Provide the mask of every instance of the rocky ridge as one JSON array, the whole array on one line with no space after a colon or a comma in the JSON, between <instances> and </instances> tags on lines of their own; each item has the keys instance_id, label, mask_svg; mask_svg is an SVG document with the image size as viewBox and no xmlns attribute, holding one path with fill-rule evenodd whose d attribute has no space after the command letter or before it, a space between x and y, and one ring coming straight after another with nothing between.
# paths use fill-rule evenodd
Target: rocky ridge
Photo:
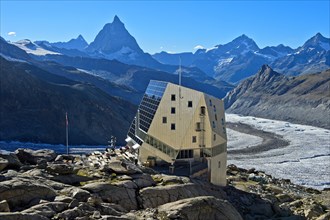
<instances>
[{"instance_id":1,"label":"rocky ridge","mask_svg":"<svg viewBox=\"0 0 330 220\"><path fill-rule=\"evenodd\" d=\"M56 155L52 150L39 150L19 149L12 153L0 153L0 219L135 219L277 219L329 219L330 209L329 190L320 191L295 185L288 180L277 179L255 169L247 170L239 168L234 165L229 165L227 171L228 186L224 187L215 186L207 182L203 176L193 178L161 174L148 167L140 166L135 164L133 155L128 151L110 150L103 153L95 152L89 155Z\"/></svg>"},{"instance_id":2,"label":"rocky ridge","mask_svg":"<svg viewBox=\"0 0 330 220\"><path fill-rule=\"evenodd\" d=\"M330 107L330 97L329 93L330 83L330 70L325 71L312 74L307 74L295 77L289 77L275 71L267 65L263 65L256 75L249 78L243 81L233 90L228 93L224 100L225 102L226 112L280 120L326 128L330 129L330 120L328 116Z\"/></svg>"}]
</instances>

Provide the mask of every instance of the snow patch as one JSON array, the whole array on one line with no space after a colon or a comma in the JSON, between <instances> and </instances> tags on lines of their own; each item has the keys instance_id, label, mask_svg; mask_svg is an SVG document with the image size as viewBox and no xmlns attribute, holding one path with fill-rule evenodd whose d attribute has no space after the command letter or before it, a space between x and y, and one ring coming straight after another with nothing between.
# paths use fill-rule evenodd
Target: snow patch
<instances>
[{"instance_id":1,"label":"snow patch","mask_svg":"<svg viewBox=\"0 0 330 220\"><path fill-rule=\"evenodd\" d=\"M1 53L0 52L0 56L1 56L8 61L12 61L17 62L27 63L27 62L23 60L10 57L5 55Z\"/></svg>"},{"instance_id":2,"label":"snow patch","mask_svg":"<svg viewBox=\"0 0 330 220\"><path fill-rule=\"evenodd\" d=\"M44 56L48 54L59 55L61 54L59 53L47 50L30 41L31 40L21 40L16 42L10 43L12 44L27 52L27 53L39 56Z\"/></svg>"}]
</instances>

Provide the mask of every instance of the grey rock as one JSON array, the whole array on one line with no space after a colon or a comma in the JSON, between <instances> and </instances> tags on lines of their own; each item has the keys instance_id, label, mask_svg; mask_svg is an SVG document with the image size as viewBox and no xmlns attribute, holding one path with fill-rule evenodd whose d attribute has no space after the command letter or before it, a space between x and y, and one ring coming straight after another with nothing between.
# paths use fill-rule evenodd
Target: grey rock
<instances>
[{"instance_id":1,"label":"grey rock","mask_svg":"<svg viewBox=\"0 0 330 220\"><path fill-rule=\"evenodd\" d=\"M40 183L35 183L35 181L23 179L16 178L11 180L0 182L0 198L7 201L11 209L20 207L28 205L32 200L36 199L40 199L53 200L56 195L55 191L51 188L47 186Z\"/></svg>"},{"instance_id":2,"label":"grey rock","mask_svg":"<svg viewBox=\"0 0 330 220\"><path fill-rule=\"evenodd\" d=\"M280 203L288 202L292 202L294 199L293 200L292 195L288 194L280 194L276 195L276 197Z\"/></svg>"},{"instance_id":3,"label":"grey rock","mask_svg":"<svg viewBox=\"0 0 330 220\"><path fill-rule=\"evenodd\" d=\"M10 162L6 159L4 159L0 157L0 171L1 171L6 168L9 163Z\"/></svg>"},{"instance_id":4,"label":"grey rock","mask_svg":"<svg viewBox=\"0 0 330 220\"><path fill-rule=\"evenodd\" d=\"M69 203L68 207L71 208L71 209L79 206L79 201L75 199L74 199Z\"/></svg>"},{"instance_id":5,"label":"grey rock","mask_svg":"<svg viewBox=\"0 0 330 220\"><path fill-rule=\"evenodd\" d=\"M107 203L103 203L99 205L98 204L97 208L103 216L104 215L120 216L124 214L125 214L126 210L119 206L115 204Z\"/></svg>"},{"instance_id":6,"label":"grey rock","mask_svg":"<svg viewBox=\"0 0 330 220\"><path fill-rule=\"evenodd\" d=\"M48 218L52 218L56 213L61 212L69 207L67 203L59 202L47 202L49 203L44 203L36 205L27 209L21 212L23 213L38 214L44 216Z\"/></svg>"},{"instance_id":7,"label":"grey rock","mask_svg":"<svg viewBox=\"0 0 330 220\"><path fill-rule=\"evenodd\" d=\"M128 162L116 161L114 161L107 164L107 168L114 172L118 174L128 174L142 173L142 172L135 164Z\"/></svg>"},{"instance_id":8,"label":"grey rock","mask_svg":"<svg viewBox=\"0 0 330 220\"><path fill-rule=\"evenodd\" d=\"M91 183L85 185L81 188L95 194L96 194L103 199L102 200L106 202L115 203L120 205L127 210L137 210L138 206L136 198L136 193L134 189L127 188L121 187L107 183L101 183L97 182L95 183Z\"/></svg>"},{"instance_id":9,"label":"grey rock","mask_svg":"<svg viewBox=\"0 0 330 220\"><path fill-rule=\"evenodd\" d=\"M134 174L136 175L132 175L133 181L140 189L143 188L152 186L156 185L156 183L153 179L149 174Z\"/></svg>"},{"instance_id":10,"label":"grey rock","mask_svg":"<svg viewBox=\"0 0 330 220\"><path fill-rule=\"evenodd\" d=\"M14 153L11 153L7 154L1 153L0 156L0 158L4 159L8 161L8 163L6 167L8 168L6 169L19 169L22 165L22 164L18 158Z\"/></svg>"},{"instance_id":11,"label":"grey rock","mask_svg":"<svg viewBox=\"0 0 330 220\"><path fill-rule=\"evenodd\" d=\"M184 199L162 205L158 207L159 214L157 215L162 216L166 215L168 219L177 219L202 220L206 219L210 220L214 219L235 220L242 220L242 218L238 211L227 201L216 198L212 196L202 196L199 197Z\"/></svg>"},{"instance_id":12,"label":"grey rock","mask_svg":"<svg viewBox=\"0 0 330 220\"><path fill-rule=\"evenodd\" d=\"M324 214L325 213L320 205L316 204L312 204L312 205L304 210L304 214L306 218L310 219L318 217Z\"/></svg>"},{"instance_id":13,"label":"grey rock","mask_svg":"<svg viewBox=\"0 0 330 220\"><path fill-rule=\"evenodd\" d=\"M36 214L32 214L17 212L1 213L0 211L0 219L3 220L50 220L46 217L41 215Z\"/></svg>"},{"instance_id":14,"label":"grey rock","mask_svg":"<svg viewBox=\"0 0 330 220\"><path fill-rule=\"evenodd\" d=\"M0 212L10 212L10 209L8 204L6 200L2 200L1 202L0 200Z\"/></svg>"},{"instance_id":15,"label":"grey rock","mask_svg":"<svg viewBox=\"0 0 330 220\"><path fill-rule=\"evenodd\" d=\"M68 196L78 200L80 202L86 202L87 200L91 195L87 190L84 190L77 187L69 187L62 190L61 189L61 193Z\"/></svg>"},{"instance_id":16,"label":"grey rock","mask_svg":"<svg viewBox=\"0 0 330 220\"><path fill-rule=\"evenodd\" d=\"M328 210L328 212L318 217L316 220L329 220L330 218L330 213Z\"/></svg>"},{"instance_id":17,"label":"grey rock","mask_svg":"<svg viewBox=\"0 0 330 220\"><path fill-rule=\"evenodd\" d=\"M53 164L48 164L47 168L46 169L49 173L63 175L69 174L73 174L74 173L73 170L73 166L72 166L68 164L63 163L59 164L51 163Z\"/></svg>"},{"instance_id":18,"label":"grey rock","mask_svg":"<svg viewBox=\"0 0 330 220\"><path fill-rule=\"evenodd\" d=\"M29 149L20 148L15 151L15 153L16 155L22 163L26 163L34 165L38 164L41 160L46 160L47 162L51 161L55 159L57 155L56 154L53 150L46 149L36 150L36 151Z\"/></svg>"},{"instance_id":19,"label":"grey rock","mask_svg":"<svg viewBox=\"0 0 330 220\"><path fill-rule=\"evenodd\" d=\"M254 215L259 215L268 217L272 217L274 214L272 207L273 206L269 203L263 202L261 201L257 203L250 206L249 208L251 213L254 213Z\"/></svg>"},{"instance_id":20,"label":"grey rock","mask_svg":"<svg viewBox=\"0 0 330 220\"><path fill-rule=\"evenodd\" d=\"M203 186L199 184L187 183L189 184L174 185L160 186L152 187L148 187L140 190L139 195L140 204L142 204L143 208L154 208L167 203L173 202L178 200L183 199L201 196L214 196L217 198L225 198L226 196L224 192L220 188L214 189L210 189L206 186L207 185Z\"/></svg>"},{"instance_id":21,"label":"grey rock","mask_svg":"<svg viewBox=\"0 0 330 220\"><path fill-rule=\"evenodd\" d=\"M92 180L93 180L93 178L84 176L82 176L74 174L71 174L67 175L57 175L50 178L51 180L66 184L72 185L76 185L80 183L81 182L86 182Z\"/></svg>"},{"instance_id":22,"label":"grey rock","mask_svg":"<svg viewBox=\"0 0 330 220\"><path fill-rule=\"evenodd\" d=\"M125 181L116 182L112 184L120 187L122 187L132 189L138 189L138 188L137 184L130 180L123 180Z\"/></svg>"},{"instance_id":23,"label":"grey rock","mask_svg":"<svg viewBox=\"0 0 330 220\"><path fill-rule=\"evenodd\" d=\"M67 196L61 195L57 196L56 196L54 200L54 202L61 202L68 203L68 204L72 202L73 200L73 198Z\"/></svg>"}]
</instances>

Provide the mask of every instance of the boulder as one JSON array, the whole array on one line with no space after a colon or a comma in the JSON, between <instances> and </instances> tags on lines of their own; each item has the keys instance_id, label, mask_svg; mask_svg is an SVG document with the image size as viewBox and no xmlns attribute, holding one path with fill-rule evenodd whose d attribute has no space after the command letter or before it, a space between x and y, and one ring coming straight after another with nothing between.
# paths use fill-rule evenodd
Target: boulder
<instances>
[{"instance_id":1,"label":"boulder","mask_svg":"<svg viewBox=\"0 0 330 220\"><path fill-rule=\"evenodd\" d=\"M313 204L309 207L305 208L304 213L305 217L309 219L316 218L324 214L325 213L320 205L316 204Z\"/></svg>"},{"instance_id":2,"label":"boulder","mask_svg":"<svg viewBox=\"0 0 330 220\"><path fill-rule=\"evenodd\" d=\"M40 161L44 160L48 161L46 162L53 161L56 157L57 156L56 154L53 150L45 149L37 150L35 151L30 149L20 148L15 151L15 153L16 155L22 163L25 163L35 165L39 163Z\"/></svg>"},{"instance_id":3,"label":"boulder","mask_svg":"<svg viewBox=\"0 0 330 220\"><path fill-rule=\"evenodd\" d=\"M251 205L249 208L251 213L255 214L253 215L258 215L267 217L268 218L273 216L274 214L272 207L273 206L269 203L261 200L257 200L255 204Z\"/></svg>"},{"instance_id":4,"label":"boulder","mask_svg":"<svg viewBox=\"0 0 330 220\"><path fill-rule=\"evenodd\" d=\"M72 202L73 200L73 198L67 196L61 195L57 196L56 196L54 200L54 202L63 202L68 204Z\"/></svg>"},{"instance_id":5,"label":"boulder","mask_svg":"<svg viewBox=\"0 0 330 220\"><path fill-rule=\"evenodd\" d=\"M50 219L46 217L38 214L33 213L33 214L17 212L13 212L1 213L0 211L0 219L3 220L48 220Z\"/></svg>"},{"instance_id":6,"label":"boulder","mask_svg":"<svg viewBox=\"0 0 330 220\"><path fill-rule=\"evenodd\" d=\"M318 217L316 220L329 220L330 218L330 213L328 210L328 212Z\"/></svg>"},{"instance_id":7,"label":"boulder","mask_svg":"<svg viewBox=\"0 0 330 220\"><path fill-rule=\"evenodd\" d=\"M292 195L288 194L279 194L277 195L276 196L276 197L280 203L289 202L295 201L294 200L294 198L293 200Z\"/></svg>"},{"instance_id":8,"label":"boulder","mask_svg":"<svg viewBox=\"0 0 330 220\"><path fill-rule=\"evenodd\" d=\"M53 200L56 195L55 191L51 188L45 185L36 182L32 180L17 178L1 182L0 183L0 198L7 201L9 205L10 209L17 209L20 207L28 206L31 201L41 199L49 200Z\"/></svg>"},{"instance_id":9,"label":"boulder","mask_svg":"<svg viewBox=\"0 0 330 220\"><path fill-rule=\"evenodd\" d=\"M122 187L132 189L138 189L137 183L136 185L133 181L129 180L122 180L124 181L115 182L112 184L120 187Z\"/></svg>"},{"instance_id":10,"label":"boulder","mask_svg":"<svg viewBox=\"0 0 330 220\"><path fill-rule=\"evenodd\" d=\"M60 193L72 198L76 199L80 202L86 202L87 200L91 195L87 190L84 190L77 187L69 187L60 191Z\"/></svg>"},{"instance_id":11,"label":"boulder","mask_svg":"<svg viewBox=\"0 0 330 220\"><path fill-rule=\"evenodd\" d=\"M120 216L124 214L125 214L125 210L121 207L115 204L107 203L103 203L99 205L98 204L97 208L103 216L104 215Z\"/></svg>"},{"instance_id":12,"label":"boulder","mask_svg":"<svg viewBox=\"0 0 330 220\"><path fill-rule=\"evenodd\" d=\"M74 170L72 165L67 164L63 163L58 164L52 163L53 164L48 164L46 169L49 173L54 174L64 175L68 174L72 174L74 173L73 170Z\"/></svg>"},{"instance_id":13,"label":"boulder","mask_svg":"<svg viewBox=\"0 0 330 220\"><path fill-rule=\"evenodd\" d=\"M8 161L8 163L6 167L8 169L21 169L19 168L23 165L22 164L18 158L14 153L0 153L0 158L1 158Z\"/></svg>"},{"instance_id":14,"label":"boulder","mask_svg":"<svg viewBox=\"0 0 330 220\"><path fill-rule=\"evenodd\" d=\"M0 200L0 212L10 212L10 209L8 204L6 200L2 200L1 202Z\"/></svg>"},{"instance_id":15,"label":"boulder","mask_svg":"<svg viewBox=\"0 0 330 220\"><path fill-rule=\"evenodd\" d=\"M92 183L84 185L82 189L86 190L99 196L103 201L111 203L115 203L120 205L127 210L137 210L138 206L136 197L136 193L134 189L122 187L114 185L108 183L96 182L97 183Z\"/></svg>"},{"instance_id":16,"label":"boulder","mask_svg":"<svg viewBox=\"0 0 330 220\"><path fill-rule=\"evenodd\" d=\"M210 189L207 187L200 184L188 183L189 184L174 185L160 186L152 187L148 187L140 190L139 194L140 205L141 203L143 208L154 208L164 204L172 202L183 199L201 196L214 196L218 198L222 199L226 197L225 193L219 188L214 189Z\"/></svg>"},{"instance_id":17,"label":"boulder","mask_svg":"<svg viewBox=\"0 0 330 220\"><path fill-rule=\"evenodd\" d=\"M131 176L133 178L133 182L141 189L146 187L155 186L156 184L156 183L153 179L149 174L135 174Z\"/></svg>"},{"instance_id":18,"label":"boulder","mask_svg":"<svg viewBox=\"0 0 330 220\"><path fill-rule=\"evenodd\" d=\"M82 182L86 182L94 179L95 178L84 176L82 176L74 174L70 174L66 175L58 175L50 177L50 181L51 180L62 183L72 185L79 185L81 181Z\"/></svg>"},{"instance_id":19,"label":"boulder","mask_svg":"<svg viewBox=\"0 0 330 220\"><path fill-rule=\"evenodd\" d=\"M242 218L238 211L226 200L218 199L212 196L201 196L199 197L191 198L179 200L178 201L165 204L158 207L158 217L165 216L169 219L177 219L202 220L206 219L210 220L214 219L214 220L218 219L229 220L242 220Z\"/></svg>"},{"instance_id":20,"label":"boulder","mask_svg":"<svg viewBox=\"0 0 330 220\"><path fill-rule=\"evenodd\" d=\"M129 174L127 175L138 173L142 173L142 172L135 164L125 161L127 162L117 161L113 161L107 164L107 169L108 169L113 172L119 174Z\"/></svg>"},{"instance_id":21,"label":"boulder","mask_svg":"<svg viewBox=\"0 0 330 220\"><path fill-rule=\"evenodd\" d=\"M1 171L6 168L9 163L7 159L4 159L0 157L0 171Z\"/></svg>"},{"instance_id":22,"label":"boulder","mask_svg":"<svg viewBox=\"0 0 330 220\"><path fill-rule=\"evenodd\" d=\"M44 216L48 218L52 218L53 216L59 212L61 212L66 209L67 209L68 205L67 203L59 202L45 202L47 203L42 203L29 208L21 212L23 213L38 214Z\"/></svg>"}]
</instances>

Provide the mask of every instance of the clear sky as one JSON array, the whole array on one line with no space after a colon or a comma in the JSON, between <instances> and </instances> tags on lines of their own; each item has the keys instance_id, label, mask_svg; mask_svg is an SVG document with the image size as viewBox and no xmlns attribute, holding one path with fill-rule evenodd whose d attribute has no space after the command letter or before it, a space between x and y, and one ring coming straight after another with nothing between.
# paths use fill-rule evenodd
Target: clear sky
<instances>
[{"instance_id":1,"label":"clear sky","mask_svg":"<svg viewBox=\"0 0 330 220\"><path fill-rule=\"evenodd\" d=\"M198 45L209 48L219 44L224 44L243 34L245 34L255 40L259 47L272 46L282 43L295 48L301 45L308 39L319 32L325 37L329 37L330 28L329 19L330 1L274 1L147 1L12 1L1 0L1 36L10 41L16 41L21 39L40 40L47 40L51 42L66 41L76 37L81 33L88 43L92 42L97 34L106 23L112 22L114 16L117 14L128 30L136 39L141 48L146 52L153 53L163 51L177 52L192 51Z\"/></svg>"}]
</instances>

